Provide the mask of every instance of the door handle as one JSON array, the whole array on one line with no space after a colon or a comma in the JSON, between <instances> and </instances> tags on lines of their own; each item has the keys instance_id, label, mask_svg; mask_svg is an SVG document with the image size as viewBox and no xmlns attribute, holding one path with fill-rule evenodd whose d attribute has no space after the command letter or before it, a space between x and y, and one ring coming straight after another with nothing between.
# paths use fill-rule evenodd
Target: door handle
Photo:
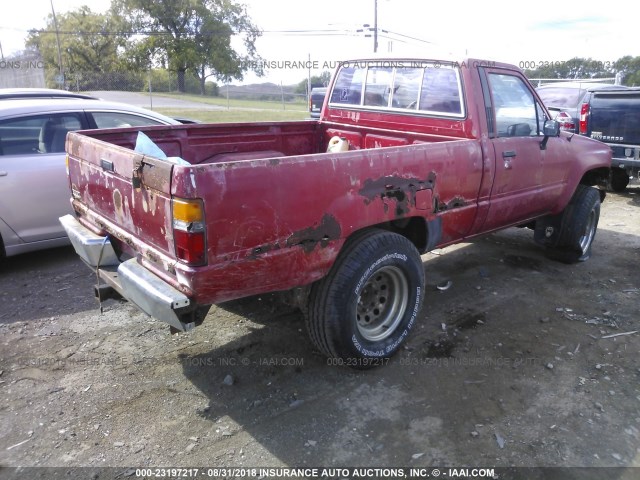
<instances>
[{"instance_id":1,"label":"door handle","mask_svg":"<svg viewBox=\"0 0 640 480\"><path fill-rule=\"evenodd\" d=\"M7 176L8 174L8 172L6 171L0 171L0 177Z\"/></svg>"},{"instance_id":2,"label":"door handle","mask_svg":"<svg viewBox=\"0 0 640 480\"><path fill-rule=\"evenodd\" d=\"M505 170L506 169L511 169L512 167L511 163L512 159L516 157L516 152L514 151L505 151L502 153L504 165Z\"/></svg>"}]
</instances>

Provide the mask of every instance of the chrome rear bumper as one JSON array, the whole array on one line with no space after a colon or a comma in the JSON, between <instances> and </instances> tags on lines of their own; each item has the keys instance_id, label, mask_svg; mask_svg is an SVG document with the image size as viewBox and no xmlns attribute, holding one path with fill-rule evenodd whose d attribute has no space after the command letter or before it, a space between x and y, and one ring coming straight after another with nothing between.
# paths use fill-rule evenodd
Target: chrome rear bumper
<instances>
[{"instance_id":1,"label":"chrome rear bumper","mask_svg":"<svg viewBox=\"0 0 640 480\"><path fill-rule=\"evenodd\" d=\"M78 222L78 220L73 216L69 214L59 218L61 224L65 230L77 254L91 267L102 266L112 266L120 263L110 242L108 242L108 237L103 237L95 234Z\"/></svg>"},{"instance_id":2,"label":"chrome rear bumper","mask_svg":"<svg viewBox=\"0 0 640 480\"><path fill-rule=\"evenodd\" d=\"M188 297L138 263L135 258L123 262L119 261L112 246L107 237L95 234L78 222L76 218L71 215L67 215L59 219L71 241L76 252L87 265L97 270L98 276L123 297L133 303L145 313L156 319L167 323L179 330L185 331L194 328L194 323L182 321L191 317L190 312L196 307Z\"/></svg>"}]
</instances>

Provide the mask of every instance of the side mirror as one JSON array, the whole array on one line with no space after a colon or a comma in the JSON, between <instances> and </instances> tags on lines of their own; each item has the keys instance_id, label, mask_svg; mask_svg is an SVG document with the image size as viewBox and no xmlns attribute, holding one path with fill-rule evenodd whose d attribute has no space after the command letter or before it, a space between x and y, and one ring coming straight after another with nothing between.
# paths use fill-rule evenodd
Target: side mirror
<instances>
[{"instance_id":1,"label":"side mirror","mask_svg":"<svg viewBox=\"0 0 640 480\"><path fill-rule=\"evenodd\" d=\"M543 131L544 137L540 145L540 150L545 150L549 137L558 137L560 133L560 123L555 120L546 120L544 124Z\"/></svg>"},{"instance_id":2,"label":"side mirror","mask_svg":"<svg viewBox=\"0 0 640 480\"><path fill-rule=\"evenodd\" d=\"M560 130L560 124L558 121L554 120L546 120L544 124L543 131L544 136L547 137L551 136L555 137L559 136Z\"/></svg>"}]
</instances>

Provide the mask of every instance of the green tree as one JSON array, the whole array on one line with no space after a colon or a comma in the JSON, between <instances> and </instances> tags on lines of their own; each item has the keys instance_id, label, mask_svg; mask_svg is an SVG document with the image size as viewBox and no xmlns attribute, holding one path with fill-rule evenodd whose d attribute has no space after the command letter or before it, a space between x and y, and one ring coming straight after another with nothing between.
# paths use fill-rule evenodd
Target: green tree
<instances>
[{"instance_id":1,"label":"green tree","mask_svg":"<svg viewBox=\"0 0 640 480\"><path fill-rule=\"evenodd\" d=\"M184 93L186 84L185 79L187 72L194 74L200 81L201 93L204 94L206 79L212 76L219 80L242 79L245 72L253 70L260 74L259 61L255 47L255 41L262 33L252 22L246 12L246 8L232 0L112 0L112 12L116 15L131 19L133 31L144 38L136 41L133 49L139 59L149 59L157 64L166 66L178 74L178 90ZM241 37L245 52L239 53L230 45L233 36Z\"/></svg>"},{"instance_id":2,"label":"green tree","mask_svg":"<svg viewBox=\"0 0 640 480\"><path fill-rule=\"evenodd\" d=\"M613 77L621 69L616 65L620 64L622 59L612 64L608 62L603 62L589 58L581 58L577 57L565 62L551 62L536 69L532 70L525 70L525 74L530 78L553 79L583 79L587 78L594 79L609 77ZM631 71L634 68L631 61L628 66ZM625 58L632 59L632 57L623 57ZM635 68L637 72L637 64Z\"/></svg>"},{"instance_id":3,"label":"green tree","mask_svg":"<svg viewBox=\"0 0 640 480\"><path fill-rule=\"evenodd\" d=\"M640 85L640 57L623 56L614 63L614 68L617 74L619 71L623 77L623 84L629 86L636 86Z\"/></svg>"},{"instance_id":4,"label":"green tree","mask_svg":"<svg viewBox=\"0 0 640 480\"><path fill-rule=\"evenodd\" d=\"M609 77L614 77L618 74L622 75L624 85L633 86L640 85L640 57L625 56L612 63L610 62L603 62L589 58L574 58L566 62L552 62L533 70L525 70L525 74L530 78L551 79L583 79L588 78L595 79Z\"/></svg>"},{"instance_id":5,"label":"green tree","mask_svg":"<svg viewBox=\"0 0 640 480\"><path fill-rule=\"evenodd\" d=\"M331 78L331 72L327 71L323 71L320 75L311 76L310 79L311 88L324 87L328 86ZM295 93L300 94L307 94L308 80L304 79L298 83L295 89Z\"/></svg>"},{"instance_id":6,"label":"green tree","mask_svg":"<svg viewBox=\"0 0 640 480\"><path fill-rule=\"evenodd\" d=\"M42 30L34 30L30 31L26 44L29 49L37 49L42 57L46 67L57 72L85 72L102 73L121 69L123 65L117 50L124 45L126 38L118 33L126 29L124 22L120 18L107 14L101 14L93 13L87 5L75 10L56 15L62 62L62 67L59 62L56 30L52 14L48 16L46 29Z\"/></svg>"}]
</instances>

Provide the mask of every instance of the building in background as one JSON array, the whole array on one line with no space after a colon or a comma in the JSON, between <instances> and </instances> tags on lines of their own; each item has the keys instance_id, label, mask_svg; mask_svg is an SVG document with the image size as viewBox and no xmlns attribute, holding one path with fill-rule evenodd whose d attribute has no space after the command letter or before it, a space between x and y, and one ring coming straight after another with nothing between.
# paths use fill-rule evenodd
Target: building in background
<instances>
[{"instance_id":1,"label":"building in background","mask_svg":"<svg viewBox=\"0 0 640 480\"><path fill-rule=\"evenodd\" d=\"M23 88L28 87L41 88L45 87L45 73L44 62L38 53L26 51L9 58L10 57L0 59L0 88Z\"/></svg>"}]
</instances>

